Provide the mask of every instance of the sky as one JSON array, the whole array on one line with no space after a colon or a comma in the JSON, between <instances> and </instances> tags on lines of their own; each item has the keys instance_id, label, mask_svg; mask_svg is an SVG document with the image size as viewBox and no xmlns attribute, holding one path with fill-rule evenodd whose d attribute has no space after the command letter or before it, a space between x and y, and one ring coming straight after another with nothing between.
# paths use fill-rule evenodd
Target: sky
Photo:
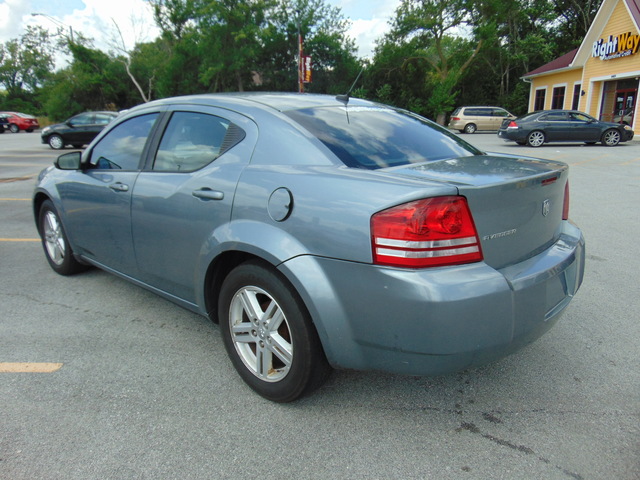
<instances>
[{"instance_id":1,"label":"sky","mask_svg":"<svg viewBox=\"0 0 640 480\"><path fill-rule=\"evenodd\" d=\"M113 50L122 44L114 23L120 28L126 49L131 49L136 42L152 41L158 34L158 30L154 23L150 7L145 0L0 0L0 43L19 37L27 25L40 25L52 33L68 34L78 32L93 40L95 47L105 51ZM381 37L389 28L388 22L401 0L325 0L329 5L341 7L344 17L352 21L349 34L355 41L359 57L372 57L376 39Z\"/></svg>"}]
</instances>

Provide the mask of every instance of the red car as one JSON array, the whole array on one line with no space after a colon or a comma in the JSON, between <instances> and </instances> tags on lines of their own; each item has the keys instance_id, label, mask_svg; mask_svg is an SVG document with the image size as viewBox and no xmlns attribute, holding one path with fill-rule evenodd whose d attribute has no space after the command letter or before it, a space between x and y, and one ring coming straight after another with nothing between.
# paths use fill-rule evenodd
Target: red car
<instances>
[{"instance_id":1,"label":"red car","mask_svg":"<svg viewBox=\"0 0 640 480\"><path fill-rule=\"evenodd\" d=\"M39 124L37 118L31 115L15 112L0 112L0 113L8 115L9 125L8 129L13 133L17 133L21 130L25 130L27 132L31 132L39 128Z\"/></svg>"}]
</instances>

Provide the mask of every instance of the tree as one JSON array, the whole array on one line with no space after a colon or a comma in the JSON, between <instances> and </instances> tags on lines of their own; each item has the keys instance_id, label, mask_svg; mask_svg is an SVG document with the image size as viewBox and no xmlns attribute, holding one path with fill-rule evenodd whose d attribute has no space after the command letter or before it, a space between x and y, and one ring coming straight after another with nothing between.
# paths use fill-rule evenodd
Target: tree
<instances>
[{"instance_id":1,"label":"tree","mask_svg":"<svg viewBox=\"0 0 640 480\"><path fill-rule=\"evenodd\" d=\"M557 55L561 55L580 45L591 25L601 5L603 0L557 0L553 2L553 9L555 21L552 30L556 37L555 42L561 49L567 51L556 51Z\"/></svg>"},{"instance_id":2,"label":"tree","mask_svg":"<svg viewBox=\"0 0 640 480\"><path fill-rule=\"evenodd\" d=\"M29 26L26 31L20 38L7 41L4 45L0 44L0 83L6 91L8 100L18 99L34 101L40 88L50 76L54 65L53 57L54 49L51 44L51 39L47 31L40 27Z\"/></svg>"},{"instance_id":3,"label":"tree","mask_svg":"<svg viewBox=\"0 0 640 480\"><path fill-rule=\"evenodd\" d=\"M480 50L483 40L481 39L473 43L454 38L454 33L458 32L471 23L469 0L402 0L392 24L390 37L397 42L411 42L414 46L414 52L404 60L404 67L421 62L425 63L423 82L432 90L425 108L435 115L438 123L444 124L446 112L452 110L455 97L454 89L463 74Z\"/></svg>"},{"instance_id":4,"label":"tree","mask_svg":"<svg viewBox=\"0 0 640 480\"><path fill-rule=\"evenodd\" d=\"M129 79L124 66L122 62L112 58L100 50L76 43L70 43L69 48L73 58L71 65L57 72L51 82L46 86L47 100L45 104L45 109L48 115L56 120L61 120L84 110L117 110L130 107L140 102L136 94L129 86Z\"/></svg>"},{"instance_id":5,"label":"tree","mask_svg":"<svg viewBox=\"0 0 640 480\"><path fill-rule=\"evenodd\" d=\"M312 92L335 93L345 93L362 67L355 54L355 42L347 36L349 24L338 7L332 7L323 0L280 0L268 13L268 27L264 31L262 43L264 47L261 53L258 69L266 89L298 91L298 31L302 36L304 54L312 57L312 83L306 85L306 90Z\"/></svg>"},{"instance_id":6,"label":"tree","mask_svg":"<svg viewBox=\"0 0 640 480\"><path fill-rule=\"evenodd\" d=\"M200 0L196 9L196 19L198 27L202 33L198 47L202 62L199 70L201 83L206 86L208 91L243 91L253 80L252 75L256 67L256 59L261 49L260 40L266 24L266 11L273 4L271 0L219 0L215 2Z\"/></svg>"}]
</instances>

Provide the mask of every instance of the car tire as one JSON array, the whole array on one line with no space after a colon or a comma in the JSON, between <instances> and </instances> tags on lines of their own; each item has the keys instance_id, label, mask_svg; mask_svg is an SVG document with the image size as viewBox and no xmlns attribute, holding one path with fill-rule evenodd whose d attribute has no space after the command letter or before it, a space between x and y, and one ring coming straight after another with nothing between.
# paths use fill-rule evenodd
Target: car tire
<instances>
[{"instance_id":1,"label":"car tire","mask_svg":"<svg viewBox=\"0 0 640 480\"><path fill-rule=\"evenodd\" d=\"M475 124L471 123L468 124L464 126L464 132L468 134L472 134L476 132L477 128Z\"/></svg>"},{"instance_id":2,"label":"car tire","mask_svg":"<svg viewBox=\"0 0 640 480\"><path fill-rule=\"evenodd\" d=\"M40 208L38 218L38 228L45 254L46 257L52 269L57 273L61 275L71 275L86 270L89 266L79 263L74 256L58 214L53 204L50 200L45 200Z\"/></svg>"},{"instance_id":3,"label":"car tire","mask_svg":"<svg viewBox=\"0 0 640 480\"><path fill-rule=\"evenodd\" d=\"M616 129L612 128L605 131L602 136L601 141L603 145L611 147L611 146L615 146L619 144L621 139L621 133Z\"/></svg>"},{"instance_id":4,"label":"car tire","mask_svg":"<svg viewBox=\"0 0 640 480\"><path fill-rule=\"evenodd\" d=\"M235 368L243 380L260 395L275 402L290 402L317 388L326 380L331 370L325 356L317 333L306 308L295 290L277 271L260 262L251 261L240 265L230 272L224 281L219 295L218 316L225 348Z\"/></svg>"},{"instance_id":5,"label":"car tire","mask_svg":"<svg viewBox=\"0 0 640 480\"><path fill-rule=\"evenodd\" d=\"M530 146L536 148L543 145L546 139L544 132L537 130L530 132L527 136L526 144Z\"/></svg>"},{"instance_id":6,"label":"car tire","mask_svg":"<svg viewBox=\"0 0 640 480\"><path fill-rule=\"evenodd\" d=\"M19 133L20 129L18 125L14 124L10 124L9 129L12 133Z\"/></svg>"},{"instance_id":7,"label":"car tire","mask_svg":"<svg viewBox=\"0 0 640 480\"><path fill-rule=\"evenodd\" d=\"M61 136L56 134L54 134L48 137L48 143L51 148L55 150L59 150L64 148L65 144Z\"/></svg>"}]
</instances>

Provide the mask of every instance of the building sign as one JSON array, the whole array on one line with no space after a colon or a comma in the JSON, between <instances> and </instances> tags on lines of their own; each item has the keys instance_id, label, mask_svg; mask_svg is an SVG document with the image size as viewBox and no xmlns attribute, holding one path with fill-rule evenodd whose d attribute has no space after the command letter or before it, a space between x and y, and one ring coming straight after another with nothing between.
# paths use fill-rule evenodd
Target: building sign
<instances>
[{"instance_id":1,"label":"building sign","mask_svg":"<svg viewBox=\"0 0 640 480\"><path fill-rule=\"evenodd\" d=\"M615 36L611 35L606 40L601 38L601 39L593 43L592 54L593 58L599 57L602 60L608 60L630 56L636 53L640 45L640 35L635 35L630 32L626 33Z\"/></svg>"},{"instance_id":2,"label":"building sign","mask_svg":"<svg viewBox=\"0 0 640 480\"><path fill-rule=\"evenodd\" d=\"M303 82L306 83L312 83L312 77L311 60L311 56L306 55L302 57L303 60L302 64L303 68Z\"/></svg>"}]
</instances>

